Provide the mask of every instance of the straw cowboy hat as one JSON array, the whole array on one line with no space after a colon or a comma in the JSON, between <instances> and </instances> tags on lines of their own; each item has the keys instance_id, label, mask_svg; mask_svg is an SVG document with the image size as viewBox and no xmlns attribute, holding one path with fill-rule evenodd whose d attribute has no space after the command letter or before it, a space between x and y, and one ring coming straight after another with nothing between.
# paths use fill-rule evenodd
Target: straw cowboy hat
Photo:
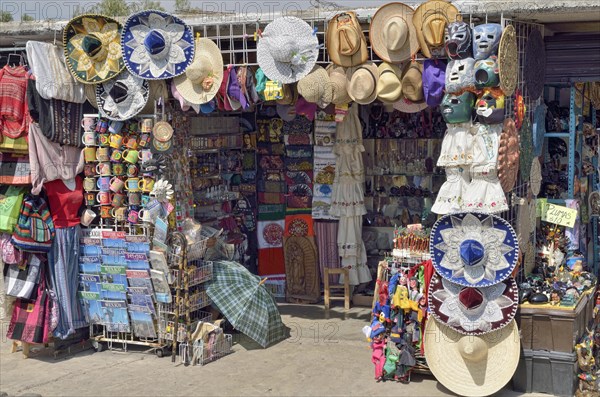
<instances>
[{"instance_id":1,"label":"straw cowboy hat","mask_svg":"<svg viewBox=\"0 0 600 397\"><path fill-rule=\"evenodd\" d=\"M86 14L71 19L65 27L63 35L64 50L66 63L70 72L77 81L88 84L104 82L118 75L125 67L121 49L120 39L122 27L115 19L95 14Z\"/></svg>"},{"instance_id":2,"label":"straw cowboy hat","mask_svg":"<svg viewBox=\"0 0 600 397\"><path fill-rule=\"evenodd\" d=\"M121 40L121 45L126 66L130 72L136 76L150 80L171 78L183 74L194 58L194 42L192 29L183 20L166 12L154 10L146 10L130 15L124 24Z\"/></svg>"},{"instance_id":3,"label":"straw cowboy hat","mask_svg":"<svg viewBox=\"0 0 600 397\"><path fill-rule=\"evenodd\" d=\"M403 69L402 84L402 96L398 101L394 103L393 107L398 110L405 113L415 113L427 108L427 104L424 99L423 83L422 81L423 65L417 62L408 62Z\"/></svg>"},{"instance_id":4,"label":"straw cowboy hat","mask_svg":"<svg viewBox=\"0 0 600 397\"><path fill-rule=\"evenodd\" d=\"M357 67L349 68L346 73L346 78L348 82L348 93L354 102L363 105L369 104L375 101L377 97L377 82L380 76L378 67L374 62L369 61Z\"/></svg>"},{"instance_id":5,"label":"straw cowboy hat","mask_svg":"<svg viewBox=\"0 0 600 397\"><path fill-rule=\"evenodd\" d=\"M333 96L333 85L332 85L327 72L324 68L318 65L315 65L310 73L309 73L297 83L297 87L298 93L308 102L316 103L319 107L323 108L327 106L331 103Z\"/></svg>"},{"instance_id":6,"label":"straw cowboy hat","mask_svg":"<svg viewBox=\"0 0 600 397\"><path fill-rule=\"evenodd\" d=\"M395 3L389 3L379 8L371 20L369 34L369 39L372 49L382 60L392 63L399 63L410 59L412 54L416 54L419 48L419 44L416 31L412 21L414 11L410 6L397 2Z\"/></svg>"},{"instance_id":7,"label":"straw cowboy hat","mask_svg":"<svg viewBox=\"0 0 600 397\"><path fill-rule=\"evenodd\" d=\"M318 58L318 38L309 24L296 17L287 16L275 19L265 27L257 44L257 61L266 76L271 80L284 84L290 84L298 81L312 70Z\"/></svg>"},{"instance_id":8,"label":"straw cowboy hat","mask_svg":"<svg viewBox=\"0 0 600 397\"><path fill-rule=\"evenodd\" d=\"M125 70L119 74L116 78L97 85L96 90L96 100L100 114L104 117L113 120L122 121L127 120L139 114L146 105L149 97L149 85L148 81L133 75Z\"/></svg>"},{"instance_id":9,"label":"straw cowboy hat","mask_svg":"<svg viewBox=\"0 0 600 397\"><path fill-rule=\"evenodd\" d=\"M452 4L446 1L440 0L430 0L423 3L414 11L413 18L413 24L415 28L420 45L421 51L426 58L441 58L445 57L444 43L446 26L450 23L462 20L458 9Z\"/></svg>"},{"instance_id":10,"label":"straw cowboy hat","mask_svg":"<svg viewBox=\"0 0 600 397\"><path fill-rule=\"evenodd\" d=\"M430 282L428 297L429 301L428 307L433 316L442 323L449 326L454 330L465 335L479 335L500 329L509 324L514 319L518 305L518 288L514 278L510 277L502 282L491 286L478 288L461 286L444 279L435 273Z\"/></svg>"},{"instance_id":11,"label":"straw cowboy hat","mask_svg":"<svg viewBox=\"0 0 600 397\"><path fill-rule=\"evenodd\" d=\"M384 62L378 66L379 72L379 79L377 82L377 99L385 103L393 103L399 100L402 94L401 69L396 65Z\"/></svg>"},{"instance_id":12,"label":"straw cowboy hat","mask_svg":"<svg viewBox=\"0 0 600 397\"><path fill-rule=\"evenodd\" d=\"M485 287L501 282L510 276L517 263L519 255L519 250L516 232L506 220L492 214L460 212L443 216L439 218L432 228L431 237L432 242L430 249L434 268L444 278L454 283L468 287Z\"/></svg>"},{"instance_id":13,"label":"straw cowboy hat","mask_svg":"<svg viewBox=\"0 0 600 397\"><path fill-rule=\"evenodd\" d=\"M463 335L433 318L426 322L424 342L424 350L428 366L434 376L440 383L451 391L462 396L486 396L496 393L510 381L518 365L520 356L520 341L519 332L516 322L512 321L504 328L479 336Z\"/></svg>"},{"instance_id":14,"label":"straw cowboy hat","mask_svg":"<svg viewBox=\"0 0 600 397\"><path fill-rule=\"evenodd\" d=\"M518 61L518 52L516 32L512 25L507 25L504 30L500 39L498 50L498 66L500 82L500 87L505 95L509 96L513 94L517 86L519 66ZM546 69L544 68L540 72Z\"/></svg>"},{"instance_id":15,"label":"straw cowboy hat","mask_svg":"<svg viewBox=\"0 0 600 397\"><path fill-rule=\"evenodd\" d=\"M221 85L223 78L223 61L221 53L218 47L212 40L205 38L196 38L196 50L194 58L192 62L188 67L183 75L175 77L173 81L178 92L186 101L192 104L203 104L209 102L217 93Z\"/></svg>"},{"instance_id":16,"label":"straw cowboy hat","mask_svg":"<svg viewBox=\"0 0 600 397\"><path fill-rule=\"evenodd\" d=\"M355 12L351 11L346 11L336 15L328 22L326 34L326 45L331 61L337 65L345 67L352 67L360 65L368 60L368 51L366 39Z\"/></svg>"},{"instance_id":17,"label":"straw cowboy hat","mask_svg":"<svg viewBox=\"0 0 600 397\"><path fill-rule=\"evenodd\" d=\"M348 83L346 76L346 68L337 65L333 64L328 65L326 69L329 75L329 80L331 81L333 89L333 97L331 102L336 105L341 105L346 104L352 101L352 98L349 96L347 87Z\"/></svg>"}]
</instances>

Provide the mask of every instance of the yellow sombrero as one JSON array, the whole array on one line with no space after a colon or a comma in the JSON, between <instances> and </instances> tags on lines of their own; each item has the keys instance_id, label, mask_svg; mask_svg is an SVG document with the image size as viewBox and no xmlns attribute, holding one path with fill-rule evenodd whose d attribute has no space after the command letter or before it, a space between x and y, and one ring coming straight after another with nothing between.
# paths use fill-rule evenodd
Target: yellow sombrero
<instances>
[{"instance_id":1,"label":"yellow sombrero","mask_svg":"<svg viewBox=\"0 0 600 397\"><path fill-rule=\"evenodd\" d=\"M121 49L120 39L122 28L121 24L114 19L105 16L92 14L86 14L74 18L69 21L64 29L63 40L66 64L75 79L83 83L90 84L101 83L117 76L125 67Z\"/></svg>"}]
</instances>

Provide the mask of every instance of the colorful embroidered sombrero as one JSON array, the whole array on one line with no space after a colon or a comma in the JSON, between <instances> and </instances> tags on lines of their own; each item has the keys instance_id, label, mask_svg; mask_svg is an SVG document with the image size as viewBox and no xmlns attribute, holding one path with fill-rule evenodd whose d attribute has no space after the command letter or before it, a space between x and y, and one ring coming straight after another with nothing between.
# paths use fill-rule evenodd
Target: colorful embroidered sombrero
<instances>
[{"instance_id":1,"label":"colorful embroidered sombrero","mask_svg":"<svg viewBox=\"0 0 600 397\"><path fill-rule=\"evenodd\" d=\"M511 277L497 284L479 288L461 286L444 279L435 273L430 284L428 298L428 306L433 316L439 321L449 326L459 333L467 335L479 335L500 329L510 323L515 316L518 305L518 290L515 280Z\"/></svg>"},{"instance_id":2,"label":"colorful embroidered sombrero","mask_svg":"<svg viewBox=\"0 0 600 397\"><path fill-rule=\"evenodd\" d=\"M125 67L120 44L121 26L116 20L105 16L93 14L86 14L71 19L64 28L63 41L66 65L76 80L88 84L104 82L118 75Z\"/></svg>"},{"instance_id":3,"label":"colorful embroidered sombrero","mask_svg":"<svg viewBox=\"0 0 600 397\"><path fill-rule=\"evenodd\" d=\"M517 263L519 254L517 236L513 228L506 220L494 215L482 213L456 213L443 216L432 226L430 251L434 267L443 278L460 285L472 287L483 287L499 283L509 277Z\"/></svg>"},{"instance_id":4,"label":"colorful embroidered sombrero","mask_svg":"<svg viewBox=\"0 0 600 397\"><path fill-rule=\"evenodd\" d=\"M179 18L168 13L155 10L146 10L131 15L125 22L121 37L121 45L126 67L134 75L148 80L167 79L183 74L194 58L195 47L192 29Z\"/></svg>"}]
</instances>

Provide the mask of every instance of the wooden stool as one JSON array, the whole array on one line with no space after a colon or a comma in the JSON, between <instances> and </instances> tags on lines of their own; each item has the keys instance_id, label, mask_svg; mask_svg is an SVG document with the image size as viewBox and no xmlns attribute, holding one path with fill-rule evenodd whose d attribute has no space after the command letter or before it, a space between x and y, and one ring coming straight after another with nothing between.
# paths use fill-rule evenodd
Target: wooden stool
<instances>
[{"instance_id":1,"label":"wooden stool","mask_svg":"<svg viewBox=\"0 0 600 397\"><path fill-rule=\"evenodd\" d=\"M330 300L337 299L339 300L344 299L344 304L345 310L350 310L350 296L349 273L349 268L330 268L324 267L324 301L325 309L330 309ZM344 284L330 284L329 279L329 274L336 274L344 276ZM331 296L331 289L344 289L344 296Z\"/></svg>"}]
</instances>

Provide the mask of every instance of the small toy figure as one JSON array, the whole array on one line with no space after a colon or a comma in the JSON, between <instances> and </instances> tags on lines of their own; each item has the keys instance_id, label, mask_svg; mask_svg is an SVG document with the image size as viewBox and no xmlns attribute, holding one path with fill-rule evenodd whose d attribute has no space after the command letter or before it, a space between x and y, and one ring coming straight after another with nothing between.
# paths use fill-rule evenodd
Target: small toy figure
<instances>
[{"instance_id":1,"label":"small toy figure","mask_svg":"<svg viewBox=\"0 0 600 397\"><path fill-rule=\"evenodd\" d=\"M417 278L415 277L411 277L410 280L410 300L415 301L419 300L418 299L417 297L420 293L419 288L419 282Z\"/></svg>"},{"instance_id":2,"label":"small toy figure","mask_svg":"<svg viewBox=\"0 0 600 397\"><path fill-rule=\"evenodd\" d=\"M380 324L376 324L372 329L371 336L372 362L375 366L375 378L378 382L383 380L384 371L384 367L386 359L384 350L386 345L385 334L385 328Z\"/></svg>"}]
</instances>

